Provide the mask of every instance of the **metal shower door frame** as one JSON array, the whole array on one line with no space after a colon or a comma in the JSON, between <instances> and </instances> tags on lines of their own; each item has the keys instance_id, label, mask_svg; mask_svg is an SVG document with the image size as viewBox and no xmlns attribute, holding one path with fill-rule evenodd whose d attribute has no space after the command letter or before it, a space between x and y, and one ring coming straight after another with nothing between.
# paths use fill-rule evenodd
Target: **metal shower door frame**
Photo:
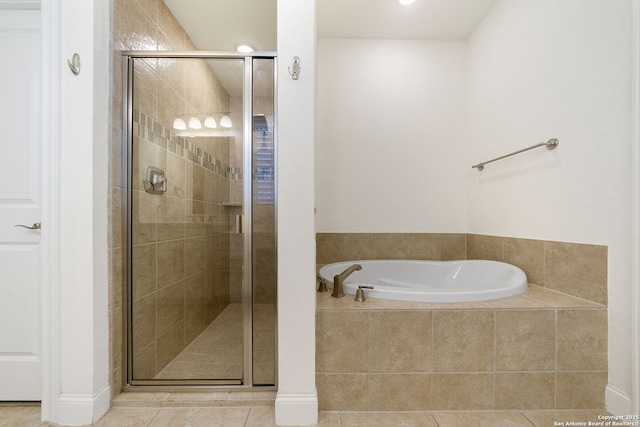
<instances>
[{"instance_id":1,"label":"metal shower door frame","mask_svg":"<svg viewBox=\"0 0 640 427\"><path fill-rule=\"evenodd\" d=\"M253 230L253 191L253 69L254 59L273 59L274 116L273 131L274 147L277 147L277 54L273 52L262 52L240 53L208 51L122 51L124 76L123 93L123 120L124 126L122 171L123 193L122 198L124 219L123 223L126 242L123 246L123 274L126 279L125 294L123 300L123 320L126 333L123 338L123 384L125 389L144 390L174 390L185 391L185 386L212 387L218 390L225 388L233 389L254 387L253 368ZM134 380L132 372L133 360L132 346L133 330L132 313L130 301L132 294L132 198L133 184L131 178L133 174L133 77L134 73L133 60L146 58L177 59L202 59L243 60L243 218L242 223L243 245L242 300L243 324L243 372L241 382L230 380L196 380L190 379L148 380ZM274 200L274 235L277 236L277 172L274 177L274 187L276 196ZM261 390L276 388L277 384L277 347L275 351L274 386L260 386ZM274 158L274 169L277 171L277 154ZM277 342L277 324L273 341ZM275 256L277 261L277 250Z\"/></svg>"}]
</instances>

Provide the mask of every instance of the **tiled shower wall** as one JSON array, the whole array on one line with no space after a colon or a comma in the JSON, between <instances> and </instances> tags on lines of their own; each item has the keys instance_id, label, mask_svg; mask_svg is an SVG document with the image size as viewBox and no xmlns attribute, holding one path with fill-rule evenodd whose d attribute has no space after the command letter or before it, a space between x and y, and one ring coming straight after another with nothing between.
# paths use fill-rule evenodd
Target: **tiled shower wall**
<instances>
[{"instance_id":1,"label":"tiled shower wall","mask_svg":"<svg viewBox=\"0 0 640 427\"><path fill-rule=\"evenodd\" d=\"M229 303L230 235L228 208L222 204L229 199L230 169L228 165L230 139L226 137L206 138L179 138L169 129L134 109L134 175L133 179L134 199L132 224L133 230L133 369L136 378L152 378L159 372L215 319ZM164 169L169 183L166 194L154 195L144 192L141 174L148 165Z\"/></svg>"},{"instance_id":2,"label":"tiled shower wall","mask_svg":"<svg viewBox=\"0 0 640 427\"><path fill-rule=\"evenodd\" d=\"M136 186L136 199L147 199L146 208L133 214L140 220L137 239L140 245L133 250L139 268L143 268L145 284L137 298L141 300L138 316L151 318L151 311L166 313L147 325L137 338L147 345L140 357L150 359L148 376L159 370L166 359L179 350L179 345L157 352L161 336L184 343L219 312L230 290L219 288L213 274L225 274L220 264L228 252L229 242L227 210L222 204L229 191L229 176L224 176L226 167L234 168L230 160L228 142L210 140L206 142L185 141L182 146L163 145L162 135L166 136L175 115L195 114L201 112L229 111L229 98L211 72L200 62L153 60L139 66L137 73L146 73L145 80L137 87L139 130L154 133L142 141L138 159L144 167L150 165L166 168L170 188L165 196L149 196ZM194 45L162 0L114 0L111 25L112 57L111 93L110 184L109 256L110 264L110 368L112 392L117 395L123 386L123 289L125 285L123 274L123 245L125 241L122 219L122 147L123 63L120 50L195 50ZM222 173L207 166L205 152L220 162ZM152 222L150 206L156 209L156 225ZM141 177L137 174L133 181L140 185ZM183 314L192 309L195 315ZM151 350L155 346L155 356Z\"/></svg>"}]
</instances>

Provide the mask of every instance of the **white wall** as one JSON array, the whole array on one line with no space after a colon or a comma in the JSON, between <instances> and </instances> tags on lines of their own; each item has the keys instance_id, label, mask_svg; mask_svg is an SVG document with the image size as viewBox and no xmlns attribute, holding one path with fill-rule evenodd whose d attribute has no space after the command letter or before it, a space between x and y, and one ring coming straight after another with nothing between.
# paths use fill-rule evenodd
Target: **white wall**
<instances>
[{"instance_id":1,"label":"white wall","mask_svg":"<svg viewBox=\"0 0 640 427\"><path fill-rule=\"evenodd\" d=\"M317 150L317 205L316 226L318 232L464 232L466 227L465 168L463 151L466 62L465 42L333 39L318 39Z\"/></svg>"},{"instance_id":2,"label":"white wall","mask_svg":"<svg viewBox=\"0 0 640 427\"><path fill-rule=\"evenodd\" d=\"M278 392L275 405L276 421L279 425L308 425L317 423L317 395L315 384L315 240L313 208L314 183L315 65L315 0L279 0L277 4L278 22L278 138L278 222ZM300 57L301 72L299 80L292 80L287 71L294 56Z\"/></svg>"},{"instance_id":3,"label":"white wall","mask_svg":"<svg viewBox=\"0 0 640 427\"><path fill-rule=\"evenodd\" d=\"M630 347L631 337L631 217L631 2L627 0L602 1L598 0L501 0L469 40L468 157L468 166L552 138L558 138L561 144L553 153L541 148L487 166L483 172L467 170L469 187L468 231L472 233L607 245L609 249L609 384L625 394L631 395Z\"/></svg>"}]
</instances>

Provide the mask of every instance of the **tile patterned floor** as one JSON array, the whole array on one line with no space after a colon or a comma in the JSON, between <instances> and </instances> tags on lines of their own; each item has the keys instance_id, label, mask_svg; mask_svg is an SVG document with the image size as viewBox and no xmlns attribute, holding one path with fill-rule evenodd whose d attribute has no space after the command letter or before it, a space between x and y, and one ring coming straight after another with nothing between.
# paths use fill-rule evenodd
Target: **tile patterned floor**
<instances>
[{"instance_id":1,"label":"tile patterned floor","mask_svg":"<svg viewBox=\"0 0 640 427\"><path fill-rule=\"evenodd\" d=\"M548 427L575 422L602 421L597 417L608 414L602 410L569 410L527 411L431 412L320 412L318 426L323 427L509 427ZM95 425L102 427L265 427L277 426L274 422L275 415L271 400L271 406L228 406L214 407L188 406L114 407ZM0 427L33 427L50 425L39 421L40 407L36 405L5 404L0 406ZM178 404L178 400L164 396L165 400L154 400L165 405L172 402ZM205 404L204 393L200 394L201 403ZM227 403L238 402L228 398Z\"/></svg>"},{"instance_id":2,"label":"tile patterned floor","mask_svg":"<svg viewBox=\"0 0 640 427\"><path fill-rule=\"evenodd\" d=\"M231 303L212 323L160 372L156 375L155 379L240 379L242 375L243 350L242 343L242 306L238 303ZM260 384L273 384L275 368L274 333L275 306L267 304L254 304L254 352L255 356L254 371L254 382Z\"/></svg>"}]
</instances>

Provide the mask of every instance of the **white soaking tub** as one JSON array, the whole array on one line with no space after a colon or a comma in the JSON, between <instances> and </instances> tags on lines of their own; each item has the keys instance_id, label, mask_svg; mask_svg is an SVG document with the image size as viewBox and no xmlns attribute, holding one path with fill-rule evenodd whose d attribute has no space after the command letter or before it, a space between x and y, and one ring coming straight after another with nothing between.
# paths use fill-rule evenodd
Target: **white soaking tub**
<instances>
[{"instance_id":1,"label":"white soaking tub","mask_svg":"<svg viewBox=\"0 0 640 427\"><path fill-rule=\"evenodd\" d=\"M320 269L320 276L326 280L329 288L333 287L334 276L339 274L354 264L362 265L362 269L349 275L343 283L344 293L354 295L359 285L372 286L375 288L365 290L366 296L376 298L392 300L430 302L471 302L498 299L525 293L527 289L527 279L525 273L519 268L508 263L484 260L439 261L405 260L363 260L340 262L326 265Z\"/></svg>"}]
</instances>

